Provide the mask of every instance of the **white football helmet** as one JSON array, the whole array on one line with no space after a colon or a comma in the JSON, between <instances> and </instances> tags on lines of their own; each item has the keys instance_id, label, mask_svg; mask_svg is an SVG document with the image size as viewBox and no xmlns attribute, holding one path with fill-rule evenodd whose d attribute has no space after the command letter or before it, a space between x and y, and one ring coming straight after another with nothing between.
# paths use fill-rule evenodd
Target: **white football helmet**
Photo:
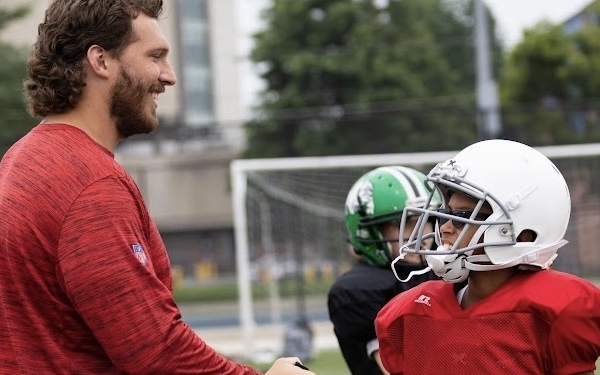
<instances>
[{"instance_id":1,"label":"white football helmet","mask_svg":"<svg viewBox=\"0 0 600 375\"><path fill-rule=\"evenodd\" d=\"M400 244L402 254L416 253L425 255L429 266L439 276L447 282L461 282L467 278L470 270L483 271L506 268L519 265L523 268L545 269L549 267L557 256L556 251L568 242L563 239L568 224L571 206L569 192L565 179L553 163L539 151L518 142L503 140L489 140L476 143L464 149L453 158L435 166L426 179L440 189L443 197L443 205L446 209L452 191L462 192L479 201L470 217L459 217L446 210L435 211L416 207L405 208L401 224L401 234L409 215L420 214L419 221L408 241ZM439 246L436 250L421 249L420 245L424 239L435 235L436 241L440 245L439 224L433 233L424 233L424 225L431 216L442 219L448 219L465 226L452 248ZM480 225L467 247L458 248L469 225ZM533 242L517 242L518 235L526 229L536 233ZM488 202L493 211L488 217L478 214L484 202ZM485 255L471 255L476 248L483 248Z\"/></svg>"}]
</instances>

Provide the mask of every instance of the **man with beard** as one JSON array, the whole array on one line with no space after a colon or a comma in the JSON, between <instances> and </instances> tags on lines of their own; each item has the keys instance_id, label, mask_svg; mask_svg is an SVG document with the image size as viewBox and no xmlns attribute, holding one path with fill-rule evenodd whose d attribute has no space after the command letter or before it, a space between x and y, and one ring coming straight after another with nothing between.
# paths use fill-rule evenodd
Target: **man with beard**
<instances>
[{"instance_id":1,"label":"man with beard","mask_svg":"<svg viewBox=\"0 0 600 375\"><path fill-rule=\"evenodd\" d=\"M0 162L0 265L0 372L14 374L171 374L256 375L258 371L231 361L216 353L183 321L173 298L170 266L165 247L133 179L114 159L114 151L120 141L131 135L150 132L157 128L157 96L177 81L167 58L169 47L157 21L162 9L162 0L55 0L49 5L28 63L28 77L24 85L30 114L42 118L42 122L11 147ZM299 358L280 358L266 374L314 374L294 365Z\"/></svg>"}]
</instances>

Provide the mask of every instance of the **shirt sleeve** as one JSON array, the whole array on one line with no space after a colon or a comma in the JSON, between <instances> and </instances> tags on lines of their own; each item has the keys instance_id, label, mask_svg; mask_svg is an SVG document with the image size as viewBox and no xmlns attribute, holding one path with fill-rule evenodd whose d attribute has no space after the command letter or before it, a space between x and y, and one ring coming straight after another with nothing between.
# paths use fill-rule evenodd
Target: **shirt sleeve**
<instances>
[{"instance_id":1,"label":"shirt sleeve","mask_svg":"<svg viewBox=\"0 0 600 375\"><path fill-rule=\"evenodd\" d=\"M374 353L377 351L379 351L379 343L378 339L374 339L368 342L367 341L366 347L367 355L372 358Z\"/></svg>"},{"instance_id":2,"label":"shirt sleeve","mask_svg":"<svg viewBox=\"0 0 600 375\"><path fill-rule=\"evenodd\" d=\"M555 375L567 375L596 370L595 364L600 355L600 289L590 284L588 288L580 292L580 296L568 305L559 315L552 326L549 338L550 357Z\"/></svg>"},{"instance_id":3,"label":"shirt sleeve","mask_svg":"<svg viewBox=\"0 0 600 375\"><path fill-rule=\"evenodd\" d=\"M338 304L338 308L334 309L330 309L330 319L334 326L335 330L345 336L359 337L366 341L376 338L374 325L374 321L378 311L373 307L369 305L350 303Z\"/></svg>"},{"instance_id":4,"label":"shirt sleeve","mask_svg":"<svg viewBox=\"0 0 600 375\"><path fill-rule=\"evenodd\" d=\"M404 350L400 345L404 338L403 321L399 305L403 296L399 295L385 305L378 314L375 322L375 326L379 345L380 357L385 369L392 375L400 375L404 374Z\"/></svg>"},{"instance_id":5,"label":"shirt sleeve","mask_svg":"<svg viewBox=\"0 0 600 375\"><path fill-rule=\"evenodd\" d=\"M190 374L223 375L260 374L255 371L227 360L212 349L183 321L171 294L170 283L158 277L153 263L161 264L160 273L164 279L164 266L168 260L163 244L153 239L148 230L153 228L142 200L127 182L115 177L110 177L92 184L77 198L68 213L63 224L59 244L57 272L62 280L62 285L72 304L93 335L92 339L99 342L114 364L127 374Z\"/></svg>"}]
</instances>

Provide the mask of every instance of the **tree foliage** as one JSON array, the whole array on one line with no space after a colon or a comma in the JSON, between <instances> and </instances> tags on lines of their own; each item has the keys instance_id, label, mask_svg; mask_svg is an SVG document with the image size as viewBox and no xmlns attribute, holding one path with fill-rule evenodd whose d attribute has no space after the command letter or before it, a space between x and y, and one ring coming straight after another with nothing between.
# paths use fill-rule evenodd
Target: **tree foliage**
<instances>
[{"instance_id":1,"label":"tree foliage","mask_svg":"<svg viewBox=\"0 0 600 375\"><path fill-rule=\"evenodd\" d=\"M23 99L23 92L22 83L26 73L26 51L4 42L0 42L0 91L0 125L0 154L3 154L8 147L17 139L30 129L35 121L27 114ZM29 10L28 6L22 6L14 9L8 9L0 8L0 30L8 25L9 23L26 15Z\"/></svg>"},{"instance_id":2,"label":"tree foliage","mask_svg":"<svg viewBox=\"0 0 600 375\"><path fill-rule=\"evenodd\" d=\"M525 32L523 39L507 56L502 83L502 98L504 109L504 124L507 136L535 145L575 143L600 141L600 27L597 22L587 22L577 31L570 33L566 32L563 25L543 21ZM584 11L588 14L600 15L600 3L596 3Z\"/></svg>"},{"instance_id":3,"label":"tree foliage","mask_svg":"<svg viewBox=\"0 0 600 375\"><path fill-rule=\"evenodd\" d=\"M252 61L260 67L266 87L261 97L262 103L257 109L258 116L247 124L248 144L245 157L270 157L401 152L455 149L476 140L474 60L472 2L468 0L390 0L384 1L362 0L273 0L273 5L262 14L266 27L255 35L255 46L251 54Z\"/></svg>"}]
</instances>

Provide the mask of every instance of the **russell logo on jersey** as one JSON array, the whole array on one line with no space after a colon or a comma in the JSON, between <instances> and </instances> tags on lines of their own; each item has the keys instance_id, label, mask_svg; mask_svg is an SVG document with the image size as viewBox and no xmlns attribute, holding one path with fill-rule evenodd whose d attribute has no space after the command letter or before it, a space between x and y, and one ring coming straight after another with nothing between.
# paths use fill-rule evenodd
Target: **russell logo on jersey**
<instances>
[{"instance_id":1,"label":"russell logo on jersey","mask_svg":"<svg viewBox=\"0 0 600 375\"><path fill-rule=\"evenodd\" d=\"M430 297L425 295L421 295L421 296L414 300L414 302L427 305L427 306L431 306L430 299Z\"/></svg>"}]
</instances>

